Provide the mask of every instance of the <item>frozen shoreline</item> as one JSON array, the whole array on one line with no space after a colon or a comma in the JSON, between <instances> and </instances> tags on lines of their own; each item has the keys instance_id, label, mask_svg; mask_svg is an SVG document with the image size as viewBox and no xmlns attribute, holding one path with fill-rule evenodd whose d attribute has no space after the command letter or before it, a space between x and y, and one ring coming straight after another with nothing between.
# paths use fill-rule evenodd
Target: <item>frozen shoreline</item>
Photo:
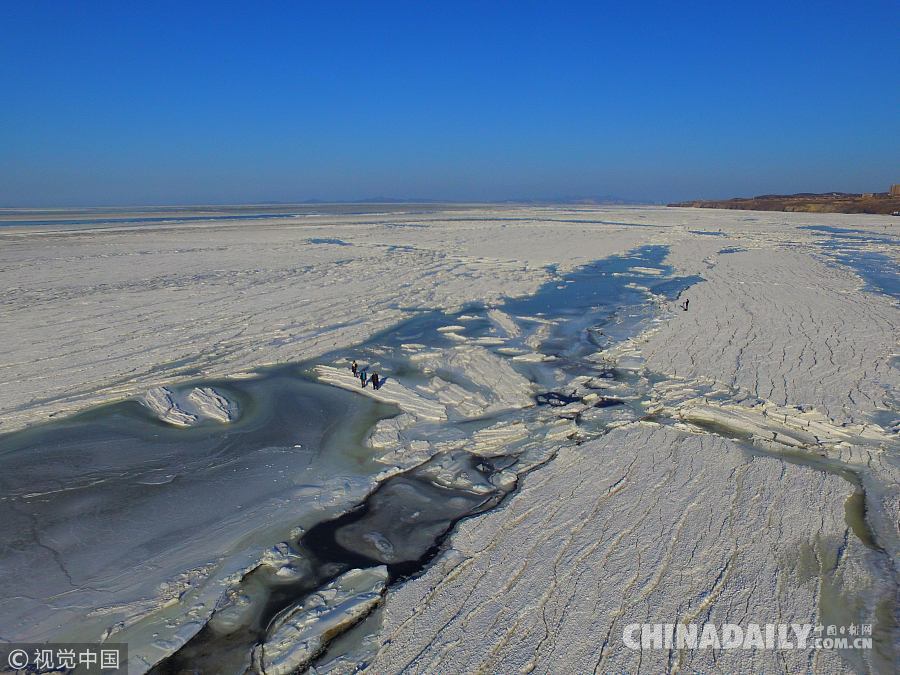
<instances>
[{"instance_id":1,"label":"frozen shoreline","mask_svg":"<svg viewBox=\"0 0 900 675\"><path fill-rule=\"evenodd\" d=\"M838 477L766 457L748 461L732 441L706 438L704 423L774 440L793 451L811 451L862 473L875 536L890 556L897 556L897 430L884 421L896 409L897 369L892 363L899 320L896 302L865 290L852 271L826 263L819 246L823 233L800 227L821 222L883 233L884 218L811 214L728 214L681 209L527 209L488 211L323 218L323 222L226 225L185 225L110 231L1 233L11 320L0 326L2 337L19 336L13 355L1 367L0 430L7 431L82 407L194 378L240 373L264 363L312 358L357 343L423 307L448 309L533 292L550 273L647 244L670 246L668 264L706 279L691 289L689 313L672 306L668 317L634 340L597 357L663 379L647 391L646 412L670 420L661 426L624 417L605 438L571 449L530 477L508 506L459 525L445 553L425 576L387 591L375 670L428 670L433 658L450 658L457 667L537 668L557 650L566 650L580 667L634 668L616 633L615 595L597 581L599 609L570 609L579 584L602 573L611 559L641 583L653 574L621 544L626 531L639 532L644 555L663 556L666 541L706 540L705 523L686 520L669 535L647 527L633 512L643 493L676 510L731 513L723 522L735 534L727 586L713 585L722 568L713 539L697 560L678 548L667 561L693 581L651 586L638 613L667 622L692 607L691 589L716 588L709 611L723 617L734 602L751 602L761 623L787 617L813 619L822 612L822 588L807 587L771 550L784 536L801 545L847 540L834 570L805 571L823 583L837 577L869 608L875 595L896 589L896 573L850 533L842 512L853 487ZM525 364L549 358L533 350L541 319L491 311L494 335L470 340L462 324L441 329L451 345L439 354L408 339L403 348L432 379L401 391L389 382L381 397L430 424L524 406L534 391L490 349ZM371 439L400 466L421 461L434 451L409 435L410 421L380 426ZM622 481L601 505L589 489L572 493L565 508L541 515L534 506L554 499L570 485L619 469ZM779 617L766 615L768 597L746 580L767 574L799 591ZM522 428L502 424L479 432L477 444L489 454L525 440ZM435 632L464 597L486 594L484 605L455 608L460 630L453 649ZM525 567L508 553L525 545L520 538L538 537L559 556L536 555ZM200 389L197 405L220 424L231 418L226 404ZM758 528L774 515L752 491L766 490L780 517L778 529ZM603 519L580 527L581 545L561 535L588 513ZM180 422L191 422L164 397L155 396L156 408ZM319 377L348 388L358 386L347 374L324 369ZM706 480L687 479L684 495L673 480L688 464ZM707 485L727 485L736 470L753 478L720 493ZM466 638L473 622L492 636L480 645ZM497 628L506 620L522 628L515 644ZM601 627L615 653L594 653ZM817 669L835 669L837 655L820 654ZM561 439L572 430L564 415L580 414L560 409ZM687 667L709 668L701 656L686 654ZM639 264L631 269L652 281L659 272ZM551 587L545 597L527 595L542 583ZM589 611L593 624L564 618ZM521 586L500 583L506 574L521 578ZM568 554L571 579L557 564ZM561 620L548 634L547 612ZM830 515L813 523L810 508ZM496 595L497 583L510 593L507 601ZM529 623L538 606L544 622ZM69 309L76 297L83 303L76 314ZM509 607L530 608L517 618ZM587 552L589 539L605 543ZM133 260L143 263L134 279ZM735 516L734 499L745 504ZM23 378L26 363L35 378ZM182 270L184 259L198 269Z\"/></svg>"}]
</instances>

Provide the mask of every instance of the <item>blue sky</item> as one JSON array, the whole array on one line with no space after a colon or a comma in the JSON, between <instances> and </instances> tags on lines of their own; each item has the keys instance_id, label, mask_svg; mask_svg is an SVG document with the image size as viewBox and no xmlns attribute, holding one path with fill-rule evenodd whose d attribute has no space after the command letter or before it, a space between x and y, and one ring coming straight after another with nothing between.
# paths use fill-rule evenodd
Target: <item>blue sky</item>
<instances>
[{"instance_id":1,"label":"blue sky","mask_svg":"<svg viewBox=\"0 0 900 675\"><path fill-rule=\"evenodd\" d=\"M258 202L383 196L470 200L610 195L651 201L798 191L876 191L900 180L900 43L898 2L658 2L246 3L151 3L2 1L0 9L0 206Z\"/></svg>"}]
</instances>

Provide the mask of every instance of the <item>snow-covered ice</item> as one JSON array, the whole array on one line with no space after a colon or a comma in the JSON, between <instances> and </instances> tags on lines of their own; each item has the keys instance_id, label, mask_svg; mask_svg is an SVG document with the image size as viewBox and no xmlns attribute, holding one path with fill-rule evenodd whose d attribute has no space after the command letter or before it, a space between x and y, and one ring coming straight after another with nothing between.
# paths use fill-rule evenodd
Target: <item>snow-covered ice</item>
<instances>
[{"instance_id":1,"label":"snow-covered ice","mask_svg":"<svg viewBox=\"0 0 900 675\"><path fill-rule=\"evenodd\" d=\"M303 669L326 647L331 636L344 630L356 623L368 613L380 602L388 577L386 567L380 566L363 570L355 569L345 573L298 605L287 609L273 620L262 643L255 649L254 660L258 671L267 675L289 675Z\"/></svg>"},{"instance_id":2,"label":"snow-covered ice","mask_svg":"<svg viewBox=\"0 0 900 675\"><path fill-rule=\"evenodd\" d=\"M244 630L279 583L291 584L309 574L309 560L278 543L366 501L372 514L337 535L373 565L337 576L293 603L266 629L254 656L258 671L303 668L333 638L383 602L375 614L348 633L364 636L323 657L339 668L366 662L369 672L708 670L890 671L900 652L897 610L900 504L897 339L900 316L888 275L870 275L854 255L873 253L897 265L897 227L888 217L649 208L508 206L266 220L174 222L140 226L4 228L0 233L1 340L7 351L0 365L0 431L0 458L4 535L16 543L0 554L0 635L4 639L127 639L136 673L177 650L206 626L209 633ZM856 654L831 650L775 652L630 651L621 643L624 623L698 621L874 623L877 648ZM245 399L235 393L265 365L300 362L322 385L370 405L367 429L344 429L339 445L349 453L334 467L302 455L316 439L264 438L262 413L279 399ZM444 537L443 524L406 536L390 500L410 498L439 511L441 490L488 496L516 488L501 507L458 522L422 576L390 583L378 560L390 566ZM586 293L573 269L618 255L607 286ZM108 436L85 453L76 441L94 434L95 404L117 401ZM383 388L362 387L347 367L358 349L386 379ZM247 455L236 445L197 445L207 433L238 439L249 427L260 437ZM163 438L118 445L115 435L143 425ZM671 274L696 277L680 298L666 296ZM328 415L299 407L281 415L301 425ZM607 287L638 306L605 308ZM843 250L830 226L862 233ZM408 482L410 470L431 481L435 489ZM492 463L488 480L472 462Z\"/></svg>"},{"instance_id":3,"label":"snow-covered ice","mask_svg":"<svg viewBox=\"0 0 900 675\"><path fill-rule=\"evenodd\" d=\"M238 416L238 405L211 387L195 387L187 392L178 392L166 387L154 387L147 392L141 401L163 421L176 426L192 426L204 418L224 423L232 422Z\"/></svg>"}]
</instances>

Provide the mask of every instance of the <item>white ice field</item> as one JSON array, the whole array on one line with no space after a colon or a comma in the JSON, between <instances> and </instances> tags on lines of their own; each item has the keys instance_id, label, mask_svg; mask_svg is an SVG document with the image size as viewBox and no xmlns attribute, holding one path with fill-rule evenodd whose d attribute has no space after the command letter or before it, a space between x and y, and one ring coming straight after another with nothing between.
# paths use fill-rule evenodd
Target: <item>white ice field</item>
<instances>
[{"instance_id":1,"label":"white ice field","mask_svg":"<svg viewBox=\"0 0 900 675\"><path fill-rule=\"evenodd\" d=\"M900 534L900 442L898 420L898 226L894 217L654 208L407 205L366 209L310 207L259 218L222 218L253 210L145 214L42 214L43 225L24 225L27 214L0 210L0 536L0 641L127 641L132 672L297 672L609 672L613 671L892 672L900 657L898 609ZM625 625L646 622L873 625L872 649L632 650L622 642ZM362 386L348 368L351 358L386 379L379 390Z\"/></svg>"}]
</instances>

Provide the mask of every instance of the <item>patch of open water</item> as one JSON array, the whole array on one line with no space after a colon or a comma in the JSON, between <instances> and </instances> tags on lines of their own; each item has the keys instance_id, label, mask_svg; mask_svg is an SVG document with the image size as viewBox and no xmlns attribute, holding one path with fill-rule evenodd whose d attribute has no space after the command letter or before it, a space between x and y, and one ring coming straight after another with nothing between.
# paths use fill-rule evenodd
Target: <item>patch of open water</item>
<instances>
[{"instance_id":1,"label":"patch of open water","mask_svg":"<svg viewBox=\"0 0 900 675\"><path fill-rule=\"evenodd\" d=\"M831 236L818 242L827 255L837 263L850 267L865 281L867 290L887 295L900 301L900 271L895 261L885 250L895 250L900 244L900 238L887 231L887 225L883 235L867 230L814 225L799 228L825 233Z\"/></svg>"}]
</instances>

